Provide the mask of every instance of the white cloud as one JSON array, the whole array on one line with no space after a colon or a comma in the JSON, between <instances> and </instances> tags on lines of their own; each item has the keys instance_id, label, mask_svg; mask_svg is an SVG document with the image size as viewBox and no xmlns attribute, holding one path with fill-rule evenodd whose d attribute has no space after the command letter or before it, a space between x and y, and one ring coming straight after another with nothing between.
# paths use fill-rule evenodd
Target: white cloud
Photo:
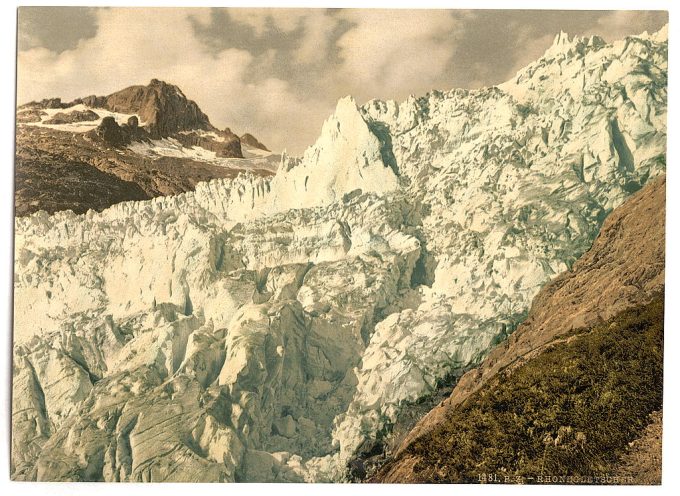
<instances>
[{"instance_id":1,"label":"white cloud","mask_svg":"<svg viewBox=\"0 0 680 496\"><path fill-rule=\"evenodd\" d=\"M155 77L178 85L190 99L194 99L218 127L230 126L236 133L251 132L276 150L287 146L298 152L313 141L311 130L307 130L310 112L315 113L314 100L307 102L300 101L292 92L287 82L266 76L256 84L246 82L246 74L255 57L246 50L226 49L215 55L196 39L186 11L179 9L110 9L97 11L99 30L94 38L81 40L76 48L57 54L45 48L35 48L18 53L18 103L51 96L60 96L65 100L92 94L108 94L133 84L146 84ZM303 144L295 140L288 143L289 133L294 137L304 135L308 141ZM282 121L286 122L285 128L280 125Z\"/></svg>"},{"instance_id":2,"label":"white cloud","mask_svg":"<svg viewBox=\"0 0 680 496\"><path fill-rule=\"evenodd\" d=\"M441 80L442 74L452 58L455 48L451 41L453 33L458 27L458 22L449 12L441 11L394 10L390 11L368 10L354 10L341 13L343 17L356 25L338 40L340 55L344 61L341 70L348 83L359 92L371 87L375 96L388 96L394 98L402 98L410 94L432 89L432 85Z\"/></svg>"},{"instance_id":3,"label":"white cloud","mask_svg":"<svg viewBox=\"0 0 680 496\"><path fill-rule=\"evenodd\" d=\"M338 26L340 20L322 10L307 10L301 20L304 30L300 45L295 54L296 60L303 64L310 64L325 60L330 48L331 39L331 35Z\"/></svg>"},{"instance_id":4,"label":"white cloud","mask_svg":"<svg viewBox=\"0 0 680 496\"><path fill-rule=\"evenodd\" d=\"M510 64L513 68L504 79L510 78L519 68L542 54L554 35L551 28L544 28L536 16L506 23L503 14L486 14L482 11L383 10L261 9L228 9L231 21L250 26L256 38L249 50L231 47L216 51L214 42L209 48L194 30L195 23L204 28L231 30L235 25L214 26L210 9L131 9L119 8L96 10L98 29L94 37L81 39L76 47L59 53L39 46L18 53L18 103L57 95L66 100L91 94L105 95L133 84L146 84L154 77L176 84L208 114L215 126L232 128L236 133L251 132L273 149L286 148L297 155L315 140L324 119L333 111L337 99L350 93L360 102L373 98L399 100L435 89L447 89L456 85L479 86L498 83ZM611 41L651 23L650 12L609 12L593 18L593 29ZM479 37L489 19L497 22L488 34L493 37L495 29L503 29L509 45L500 47ZM456 55L465 72L456 72ZM512 64L497 62L505 53Z\"/></svg>"},{"instance_id":5,"label":"white cloud","mask_svg":"<svg viewBox=\"0 0 680 496\"><path fill-rule=\"evenodd\" d=\"M431 89L451 57L453 46L435 40L456 27L452 16L439 12L379 11L344 11L335 16L321 10L269 10L229 9L230 17L253 27L254 31L262 35L272 26L282 32L290 32L302 25L302 35L297 49L286 54L293 65L326 64L322 73L316 75L304 91L291 87L290 83L270 75L275 59L282 56L275 47L256 56L246 50L231 48L217 52L211 51L196 36L189 17L205 26L211 21L207 10L163 9L118 9L97 10L98 31L94 37L81 40L76 48L57 54L45 48L35 48L20 52L18 63L18 99L20 103L49 96L60 96L66 100L91 94L107 94L133 84L147 84L150 79L157 78L176 84L210 116L212 122L221 127L228 126L238 133L251 132L274 149L287 148L297 154L313 143L323 121L333 109L336 100L348 93L360 98L401 98L410 93ZM332 66L326 62L331 48L331 35L341 20L350 21L354 26L339 39L340 66Z\"/></svg>"},{"instance_id":6,"label":"white cloud","mask_svg":"<svg viewBox=\"0 0 680 496\"><path fill-rule=\"evenodd\" d=\"M652 18L658 16L659 12L647 11L632 11L621 10L608 12L597 20L596 34L600 35L606 40L611 42L631 34L641 34L646 28Z\"/></svg>"},{"instance_id":7,"label":"white cloud","mask_svg":"<svg viewBox=\"0 0 680 496\"><path fill-rule=\"evenodd\" d=\"M257 36L263 36L270 27L287 34L296 29L299 25L301 16L306 11L298 9L283 9L255 8L230 8L228 12L231 19L239 23L251 26Z\"/></svg>"}]
</instances>

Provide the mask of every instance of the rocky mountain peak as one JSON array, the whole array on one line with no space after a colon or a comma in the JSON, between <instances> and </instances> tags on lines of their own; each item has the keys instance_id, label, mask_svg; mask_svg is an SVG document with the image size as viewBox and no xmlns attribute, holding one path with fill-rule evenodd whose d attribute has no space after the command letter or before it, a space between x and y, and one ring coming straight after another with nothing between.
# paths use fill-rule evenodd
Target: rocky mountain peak
<instances>
[{"instance_id":1,"label":"rocky mountain peak","mask_svg":"<svg viewBox=\"0 0 680 496\"><path fill-rule=\"evenodd\" d=\"M267 147L251 134L249 133L244 133L240 138L241 142L251 147L260 149L265 151L269 151Z\"/></svg>"},{"instance_id":2,"label":"rocky mountain peak","mask_svg":"<svg viewBox=\"0 0 680 496\"><path fill-rule=\"evenodd\" d=\"M104 139L108 144L115 147L124 146L135 140L151 139L156 140L163 138L174 137L181 133L206 132L214 138L194 136L192 146L207 147L209 151L214 151L221 157L242 158L241 138L228 127L221 131L212 125L207 115L203 112L195 101L188 99L179 87L159 79L152 78L148 85L133 85L106 96L88 95L69 102L62 102L62 98L49 98L20 105L17 109L17 121L21 123L30 123L40 126L44 124L55 125L77 122L85 120L95 122L98 129L97 135L103 138L110 137L111 141ZM248 146L268 151L267 147L250 134L244 134ZM111 113L119 114L116 119L102 122L97 113L97 109L105 109L104 115ZM49 116L49 110L63 109L56 120ZM135 116L134 121L129 121L128 116ZM73 127L62 129L73 132Z\"/></svg>"},{"instance_id":3,"label":"rocky mountain peak","mask_svg":"<svg viewBox=\"0 0 680 496\"><path fill-rule=\"evenodd\" d=\"M186 98L182 91L176 86L157 79L152 79L147 86L136 85L124 89L107 96L103 106L111 111L138 115L152 137L164 137L180 131L196 129L213 130L212 126L207 115L203 113L195 102Z\"/></svg>"}]
</instances>

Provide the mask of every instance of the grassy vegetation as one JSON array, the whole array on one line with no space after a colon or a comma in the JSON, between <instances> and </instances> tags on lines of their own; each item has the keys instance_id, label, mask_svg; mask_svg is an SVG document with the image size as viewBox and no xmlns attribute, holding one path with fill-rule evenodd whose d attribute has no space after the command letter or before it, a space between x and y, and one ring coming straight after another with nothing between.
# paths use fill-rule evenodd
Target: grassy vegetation
<instances>
[{"instance_id":1,"label":"grassy vegetation","mask_svg":"<svg viewBox=\"0 0 680 496\"><path fill-rule=\"evenodd\" d=\"M512 481L542 475L565 475L585 476L609 473L629 442L637 438L649 421L648 414L662 407L663 323L663 296L648 305L623 312L608 322L590 329L573 332L530 361L511 372L503 372L467 400L437 429L410 447L409 452L422 458L414 468L419 480L437 482L479 482L481 474L496 474L500 477L510 476Z\"/></svg>"}]
</instances>

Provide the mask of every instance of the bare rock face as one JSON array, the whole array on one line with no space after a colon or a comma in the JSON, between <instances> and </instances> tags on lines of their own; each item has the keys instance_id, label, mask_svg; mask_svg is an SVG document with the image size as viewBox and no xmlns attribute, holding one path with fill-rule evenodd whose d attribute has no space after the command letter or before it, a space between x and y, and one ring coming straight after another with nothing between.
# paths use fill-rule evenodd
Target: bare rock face
<instances>
[{"instance_id":1,"label":"bare rock face","mask_svg":"<svg viewBox=\"0 0 680 496\"><path fill-rule=\"evenodd\" d=\"M230 128L226 128L218 134L223 138L223 143L217 151L217 155L220 157L242 157L241 140L236 134L232 132Z\"/></svg>"},{"instance_id":2,"label":"bare rock face","mask_svg":"<svg viewBox=\"0 0 680 496\"><path fill-rule=\"evenodd\" d=\"M90 209L101 210L117 202L145 200L151 198L136 182L124 179L110 172L103 171L80 159L63 154L56 154L51 156L21 157L15 176L15 215L21 216L33 213L38 207L50 213L61 210L69 209L78 213L83 213Z\"/></svg>"},{"instance_id":3,"label":"bare rock face","mask_svg":"<svg viewBox=\"0 0 680 496\"><path fill-rule=\"evenodd\" d=\"M125 133L123 129L121 128L113 117L107 116L102 121L96 130L96 135L102 138L107 143L115 147L119 147L129 143L131 139L128 133Z\"/></svg>"},{"instance_id":4,"label":"bare rock face","mask_svg":"<svg viewBox=\"0 0 680 496\"><path fill-rule=\"evenodd\" d=\"M407 448L446 419L447 413L455 409L501 371L519 366L538 354L557 337L573 329L588 327L608 319L629 308L648 303L663 290L665 271L665 175L649 184L612 213L607 219L592 248L575 263L572 270L561 275L542 289L534 300L528 317L508 339L493 349L479 367L468 372L459 380L450 397L430 411L406 437L394 454L392 460L374 480L381 482L406 482L414 480L413 468L418 461L417 456L404 454Z\"/></svg>"},{"instance_id":5,"label":"bare rock face","mask_svg":"<svg viewBox=\"0 0 680 496\"><path fill-rule=\"evenodd\" d=\"M46 124L68 124L78 122L93 121L97 120L101 117L92 110L86 110L84 111L74 111L67 113L57 113L52 118L42 121Z\"/></svg>"},{"instance_id":6,"label":"bare rock face","mask_svg":"<svg viewBox=\"0 0 680 496\"><path fill-rule=\"evenodd\" d=\"M650 422L645 429L642 436L630 444L628 451L624 455L618 468L617 472L623 476L632 477L638 484L651 485L660 485L662 482L662 420L663 416L661 411L657 411L650 414Z\"/></svg>"},{"instance_id":7,"label":"bare rock face","mask_svg":"<svg viewBox=\"0 0 680 496\"><path fill-rule=\"evenodd\" d=\"M215 152L216 156L222 158L243 158L240 139L228 127L223 131L216 130L209 134L193 131L178 133L172 136L184 146L189 148L196 147Z\"/></svg>"},{"instance_id":8,"label":"bare rock face","mask_svg":"<svg viewBox=\"0 0 680 496\"><path fill-rule=\"evenodd\" d=\"M89 208L98 211L122 201L133 201L191 191L200 182L218 178L234 177L245 169L257 175L271 176L281 159L276 155L239 160L206 158L189 145L175 144L179 154L164 155L163 141L151 141L136 117L132 116L115 122L107 121L106 128L97 130L97 121L88 121L91 130L83 132L71 132L35 125L21 125L17 128L15 166L15 215L21 216L44 210L49 213L64 210L85 213ZM18 115L39 120L47 117L42 110L22 110ZM57 128L78 126L83 123L53 126ZM112 141L106 141L103 136L107 136ZM214 142L220 147L224 143Z\"/></svg>"},{"instance_id":9,"label":"bare rock face","mask_svg":"<svg viewBox=\"0 0 680 496\"><path fill-rule=\"evenodd\" d=\"M198 129L208 130L213 129L207 116L203 113L195 102L187 99L178 87L153 78L148 86L132 86L107 96L105 102L105 108L115 112L130 114L137 114L146 125L151 136L155 138L165 137L183 130Z\"/></svg>"},{"instance_id":10,"label":"bare rock face","mask_svg":"<svg viewBox=\"0 0 680 496\"><path fill-rule=\"evenodd\" d=\"M144 125L151 138L156 139L169 136L181 131L192 130L200 130L211 131L216 129L210 124L208 116L203 113L195 102L187 99L179 87L153 78L148 85L134 85L107 96L91 95L65 103L59 98L51 98L25 104L18 108L19 113L35 112L54 109L67 109L80 105L87 107L85 111L76 110L52 115L50 120L45 120L42 124L61 124L94 120L98 120L100 116L94 117L92 109L101 108L115 113L135 115ZM25 117L24 122L30 122Z\"/></svg>"},{"instance_id":11,"label":"bare rock face","mask_svg":"<svg viewBox=\"0 0 680 496\"><path fill-rule=\"evenodd\" d=\"M134 86L108 96L91 95L65 103L57 98L28 103L17 108L15 210L17 215L25 215L41 210L51 213L69 209L81 214L89 209L100 210L120 201L143 199L193 190L197 183L218 178L233 177L245 170L261 176L271 176L281 163L281 156L275 153L259 152L244 158L239 137L229 129L219 130L210 125L207 116L175 86L154 79L148 86ZM90 181L95 177L103 178L100 186ZM78 174L83 174L82 181L78 181Z\"/></svg>"},{"instance_id":12,"label":"bare rock face","mask_svg":"<svg viewBox=\"0 0 680 496\"><path fill-rule=\"evenodd\" d=\"M39 109L31 108L25 108L18 111L17 114L17 123L23 123L40 122L47 113Z\"/></svg>"},{"instance_id":13,"label":"bare rock face","mask_svg":"<svg viewBox=\"0 0 680 496\"><path fill-rule=\"evenodd\" d=\"M102 96L91 95L80 99L76 99L73 103L77 104L80 103L92 108L101 108L105 107L106 101L106 97Z\"/></svg>"},{"instance_id":14,"label":"bare rock face","mask_svg":"<svg viewBox=\"0 0 680 496\"><path fill-rule=\"evenodd\" d=\"M28 108L53 109L57 109L65 107L60 98L47 98L40 101L33 101L23 105L19 108L23 109Z\"/></svg>"},{"instance_id":15,"label":"bare rock face","mask_svg":"<svg viewBox=\"0 0 680 496\"><path fill-rule=\"evenodd\" d=\"M267 147L258 140L252 134L246 133L240 137L241 142L249 146L262 150L269 151Z\"/></svg>"}]
</instances>

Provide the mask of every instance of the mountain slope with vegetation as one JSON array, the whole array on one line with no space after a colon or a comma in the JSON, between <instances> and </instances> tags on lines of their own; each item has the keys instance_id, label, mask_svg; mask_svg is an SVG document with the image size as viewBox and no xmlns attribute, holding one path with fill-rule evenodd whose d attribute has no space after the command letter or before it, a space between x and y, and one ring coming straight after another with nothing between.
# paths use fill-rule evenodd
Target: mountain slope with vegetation
<instances>
[{"instance_id":1,"label":"mountain slope with vegetation","mask_svg":"<svg viewBox=\"0 0 680 496\"><path fill-rule=\"evenodd\" d=\"M617 461L651 420L649 415L661 409L662 383L665 192L664 176L650 183L609 216L592 248L567 272L548 284L535 298L528 318L508 340L496 347L480 365L460 378L450 397L434 408L416 425L372 481L397 482L440 480L459 482L477 480L477 475L488 472L515 476L562 475L594 475L617 467ZM660 455L660 437L655 449ZM559 445L568 438L570 443Z\"/></svg>"}]
</instances>

